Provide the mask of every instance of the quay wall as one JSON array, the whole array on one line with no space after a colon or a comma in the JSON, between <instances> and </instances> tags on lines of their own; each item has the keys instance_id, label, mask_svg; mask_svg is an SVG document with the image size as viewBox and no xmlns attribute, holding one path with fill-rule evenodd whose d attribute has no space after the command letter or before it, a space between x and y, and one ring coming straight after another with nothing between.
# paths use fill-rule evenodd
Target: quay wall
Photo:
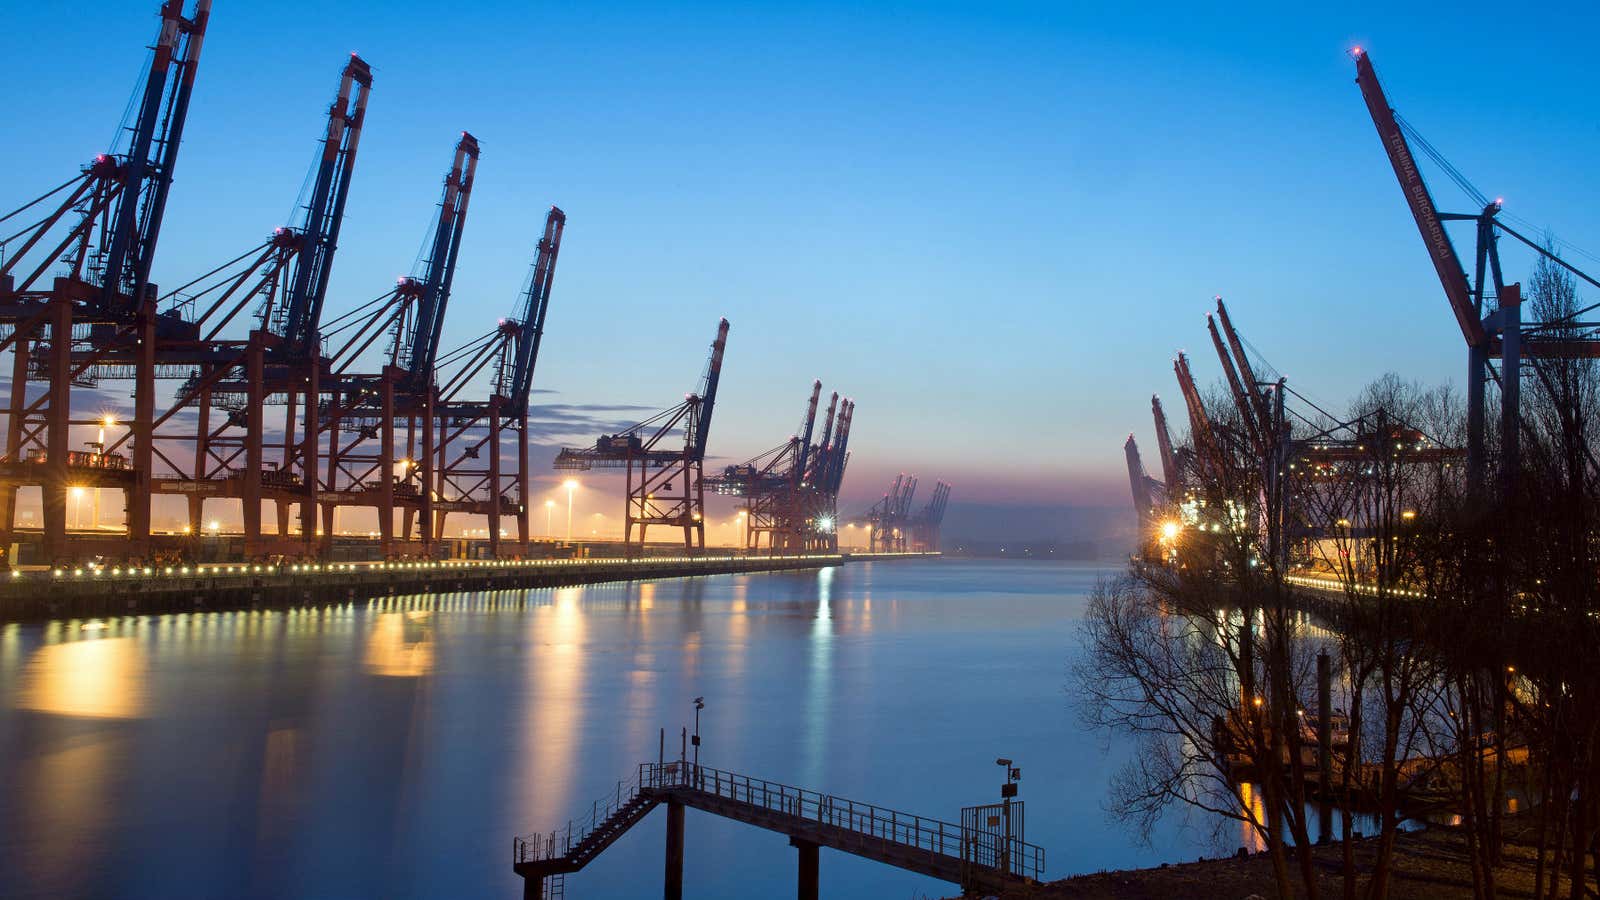
<instances>
[{"instance_id":1,"label":"quay wall","mask_svg":"<svg viewBox=\"0 0 1600 900\"><path fill-rule=\"evenodd\" d=\"M434 592L474 592L725 574L815 569L858 561L937 557L936 553L873 554L849 553L784 556L721 556L552 559L501 561L455 560L416 562L249 565L240 563L136 568L70 568L15 570L7 577L0 574L0 623L204 611L301 607Z\"/></svg>"}]
</instances>

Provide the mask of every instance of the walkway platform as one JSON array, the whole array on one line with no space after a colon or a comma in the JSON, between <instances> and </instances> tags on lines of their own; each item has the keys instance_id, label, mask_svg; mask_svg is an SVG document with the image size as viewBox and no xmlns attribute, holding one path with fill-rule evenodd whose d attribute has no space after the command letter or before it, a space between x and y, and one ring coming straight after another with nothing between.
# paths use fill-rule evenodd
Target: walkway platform
<instances>
[{"instance_id":1,"label":"walkway platform","mask_svg":"<svg viewBox=\"0 0 1600 900\"><path fill-rule=\"evenodd\" d=\"M811 900L817 897L817 849L825 847L961 885L963 890L991 892L1038 881L1043 876L1044 850L986 827L958 825L759 778L679 761L641 764L633 781L618 784L614 795L594 804L588 818L552 832L515 838L513 868L524 880L524 898L546 900L563 895L565 876L581 870L659 804L669 805L665 896L670 900L682 897L683 808L693 808L788 836L799 851L798 897ZM1021 802L1011 803L1020 822Z\"/></svg>"}]
</instances>

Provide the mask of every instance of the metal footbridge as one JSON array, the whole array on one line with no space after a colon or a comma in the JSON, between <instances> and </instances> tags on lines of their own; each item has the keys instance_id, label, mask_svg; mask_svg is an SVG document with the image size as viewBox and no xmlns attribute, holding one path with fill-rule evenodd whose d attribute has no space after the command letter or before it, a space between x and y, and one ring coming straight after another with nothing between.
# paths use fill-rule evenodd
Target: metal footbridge
<instances>
[{"instance_id":1,"label":"metal footbridge","mask_svg":"<svg viewBox=\"0 0 1600 900\"><path fill-rule=\"evenodd\" d=\"M524 880L524 900L551 900L564 896L565 876L580 870L662 803L669 807L664 895L669 900L682 897L683 810L690 807L786 835L799 852L798 896L803 900L817 898L819 848L826 847L961 885L963 891L992 893L1038 881L1043 875L1044 850L1021 840L1022 802L964 808L961 825L889 809L776 782L681 761L640 764L636 776L593 804L587 817L552 832L515 838L513 868Z\"/></svg>"}]
</instances>

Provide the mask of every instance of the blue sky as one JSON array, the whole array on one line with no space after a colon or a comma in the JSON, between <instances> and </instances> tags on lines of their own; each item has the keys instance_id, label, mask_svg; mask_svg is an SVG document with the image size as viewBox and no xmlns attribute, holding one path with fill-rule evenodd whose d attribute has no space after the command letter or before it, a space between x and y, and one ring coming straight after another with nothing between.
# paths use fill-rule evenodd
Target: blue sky
<instances>
[{"instance_id":1,"label":"blue sky","mask_svg":"<svg viewBox=\"0 0 1600 900\"><path fill-rule=\"evenodd\" d=\"M957 498L997 503L1103 505L1126 502L1120 445L1131 429L1149 447L1148 394L1177 399L1169 367L1174 348L1190 349L1202 380L1218 376L1202 316L1222 293L1246 337L1302 391L1336 404L1385 369L1432 383L1460 376L1464 363L1458 335L1362 105L1347 47L1368 46L1394 104L1489 195L1582 246L1600 250L1592 206L1600 181L1593 163L1600 132L1592 42L1600 17L1589 4L1551 4L1533 18L1486 5L1341 4L1322 9L1152 3L1085 8L1072 4L776 5L217 3L157 263L157 280L174 285L254 244L291 215L340 66L352 50L373 63L376 82L328 306L329 317L383 291L417 256L457 132L470 129L484 146L444 343L464 342L512 311L546 207L557 202L570 216L536 382L561 404L668 406L693 387L719 315L733 322L712 450L738 460L778 443L795 429L813 377L859 401L848 494L869 500L897 470L955 481ZM72 26L82 8L57 2L9 10L10 32L32 36L12 49L0 209L62 181L110 141L154 31L154 1L103 6L92 30ZM1464 206L1447 181L1431 178L1444 205Z\"/></svg>"}]
</instances>

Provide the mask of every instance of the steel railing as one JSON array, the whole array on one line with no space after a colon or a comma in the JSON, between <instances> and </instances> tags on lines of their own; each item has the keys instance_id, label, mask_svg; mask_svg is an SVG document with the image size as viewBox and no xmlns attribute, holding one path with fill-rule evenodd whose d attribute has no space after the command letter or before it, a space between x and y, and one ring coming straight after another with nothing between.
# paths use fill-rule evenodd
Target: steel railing
<instances>
[{"instance_id":1,"label":"steel railing","mask_svg":"<svg viewBox=\"0 0 1600 900\"><path fill-rule=\"evenodd\" d=\"M594 802L587 817L577 820L570 820L564 827L545 833L514 837L514 863L524 863L559 858L567 856L624 807L640 797L641 779L637 776L633 780L625 782L619 781L613 792Z\"/></svg>"},{"instance_id":2,"label":"steel railing","mask_svg":"<svg viewBox=\"0 0 1600 900\"><path fill-rule=\"evenodd\" d=\"M641 764L637 783L648 789L687 789L842 830L861 839L857 846L864 846L869 838L928 853L931 861L939 862L938 857L948 857L948 861L970 864L979 841L992 842L993 838L962 826L750 776L678 762ZM1008 873L1041 880L1044 868L1044 849L1012 838L1007 853Z\"/></svg>"}]
</instances>

